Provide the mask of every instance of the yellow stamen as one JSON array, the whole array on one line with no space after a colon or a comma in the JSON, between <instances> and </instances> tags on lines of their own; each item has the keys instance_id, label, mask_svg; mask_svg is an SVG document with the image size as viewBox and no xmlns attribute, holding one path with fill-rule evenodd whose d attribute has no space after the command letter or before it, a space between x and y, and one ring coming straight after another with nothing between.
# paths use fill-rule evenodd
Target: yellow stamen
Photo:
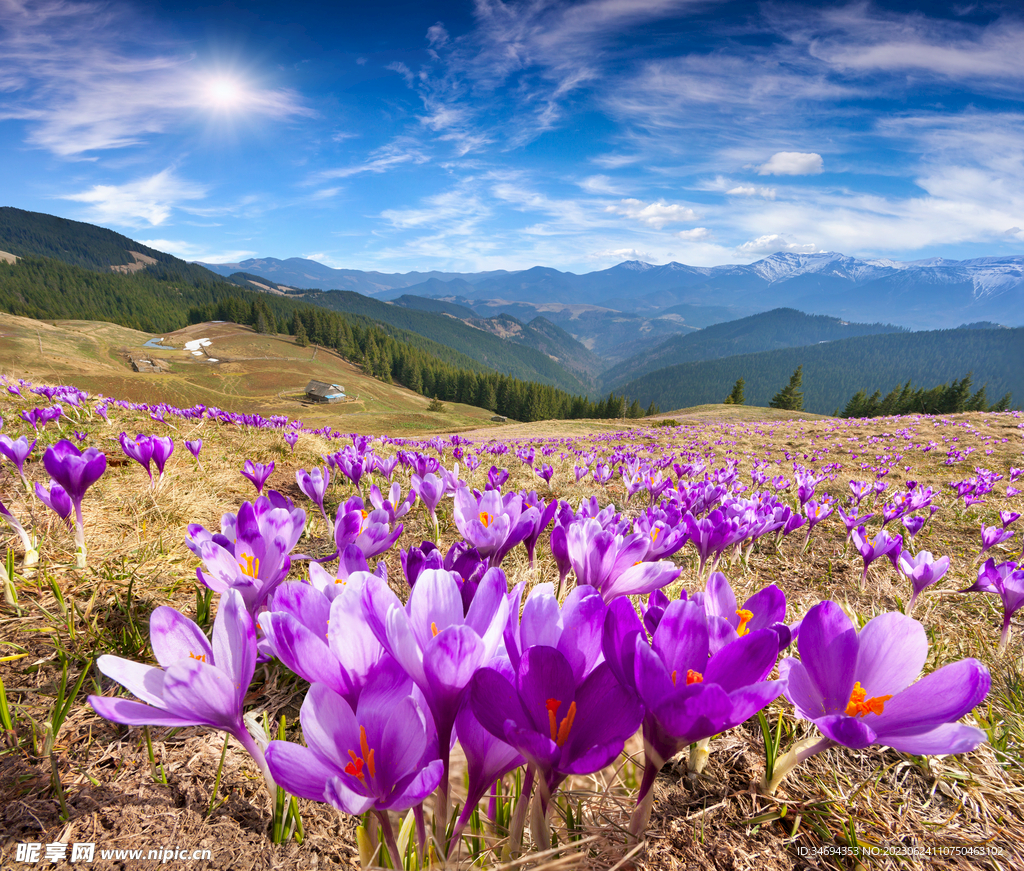
<instances>
[{"instance_id":1,"label":"yellow stamen","mask_svg":"<svg viewBox=\"0 0 1024 871\"><path fill-rule=\"evenodd\" d=\"M652 542L656 542L660 529L656 527L651 530L650 536L651 535Z\"/></svg>"},{"instance_id":2,"label":"yellow stamen","mask_svg":"<svg viewBox=\"0 0 1024 871\"><path fill-rule=\"evenodd\" d=\"M845 712L847 716L855 717L856 716L863 717L870 713L881 715L884 709L884 704L892 698L892 694L870 698L866 698L866 693L858 680L852 690L850 700Z\"/></svg>"},{"instance_id":3,"label":"yellow stamen","mask_svg":"<svg viewBox=\"0 0 1024 871\"><path fill-rule=\"evenodd\" d=\"M431 625L432 637L436 637L438 635L439 631L436 625L436 622L432 622Z\"/></svg>"},{"instance_id":4,"label":"yellow stamen","mask_svg":"<svg viewBox=\"0 0 1024 871\"><path fill-rule=\"evenodd\" d=\"M259 559L244 553L240 557L245 562L239 562L239 566L243 574L255 580L258 574L259 568Z\"/></svg>"},{"instance_id":5,"label":"yellow stamen","mask_svg":"<svg viewBox=\"0 0 1024 871\"><path fill-rule=\"evenodd\" d=\"M189 658L195 660L206 663L207 659L205 654L196 655L189 651Z\"/></svg>"},{"instance_id":6,"label":"yellow stamen","mask_svg":"<svg viewBox=\"0 0 1024 871\"><path fill-rule=\"evenodd\" d=\"M486 529L493 521L493 516L487 512L479 512L479 519L482 524Z\"/></svg>"},{"instance_id":7,"label":"yellow stamen","mask_svg":"<svg viewBox=\"0 0 1024 871\"><path fill-rule=\"evenodd\" d=\"M749 629L748 624L754 613L746 609L738 609L736 613L740 620L737 630L737 635L741 637L749 633Z\"/></svg>"},{"instance_id":8,"label":"yellow stamen","mask_svg":"<svg viewBox=\"0 0 1024 871\"><path fill-rule=\"evenodd\" d=\"M697 683L703 683L703 675L699 672L688 668L686 680L688 686Z\"/></svg>"}]
</instances>

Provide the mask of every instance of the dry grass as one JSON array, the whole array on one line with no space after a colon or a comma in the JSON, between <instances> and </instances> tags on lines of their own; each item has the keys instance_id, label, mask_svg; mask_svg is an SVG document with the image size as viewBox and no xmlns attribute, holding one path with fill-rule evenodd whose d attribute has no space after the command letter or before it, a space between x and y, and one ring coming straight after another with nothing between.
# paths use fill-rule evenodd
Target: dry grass
<instances>
[{"instance_id":1,"label":"dry grass","mask_svg":"<svg viewBox=\"0 0 1024 871\"><path fill-rule=\"evenodd\" d=\"M697 778L667 768L658 779L651 828L638 850L624 836L643 753L635 738L618 766L571 784L570 801L583 807L583 834L593 839L557 857L530 857L535 866L656 869L854 868L853 858L814 856L821 846L928 846L947 855L860 857L869 868L1014 868L1024 857L1024 663L1019 625L1003 658L994 657L1000 622L992 598L954 593L972 581L981 524L992 525L1001 506L1024 510L1023 500L990 497L986 504L963 510L946 485L981 464L1002 474L1021 463L1021 421L1009 415L962 415L939 424L932 420L872 421L851 425L829 419L753 421L725 406L715 419L680 419L679 428L638 426L619 437L600 421L507 426L478 435L534 440L538 459L556 467L552 491L514 456L483 453L479 471L462 475L479 488L492 461L512 471L510 485L577 503L598 489L589 479L573 483L574 456L560 457L570 436L608 455L620 444L636 450L704 453L716 464L734 457L746 473L753 458L786 459L776 473L791 472L791 459L812 467L839 461L844 471L825 488L844 500L848 478L873 478L859 463L899 451L906 457L888 477L892 490L910 477L937 490L942 509L920 535L917 547L952 556L952 570L936 590L925 592L915 613L930 633L929 669L964 656L977 656L993 670L993 691L974 717L996 740L965 756L924 760L876 747L860 753L837 748L814 758L786 781L775 798L760 796L755 788L764 771L764 751L756 722L715 739L708 769ZM358 862L351 821L320 805L302 802L306 842L273 847L267 836L268 802L255 766L233 741L229 746L216 808L207 816L222 740L202 729L153 730L153 746L169 783L154 781L141 732L103 721L79 700L56 738L55 752L68 810L66 819L52 789L49 762L34 739L53 707L63 655L73 679L102 652L147 660L149 612L167 603L194 617L197 561L182 544L189 522L217 528L220 516L253 496L251 485L238 472L245 458L278 464L269 484L311 509L311 538L298 549L316 552L328 544L322 520L296 488L294 470L322 465L321 455L341 445L303 433L293 455L278 433L175 420L169 426L111 407L111 424L94 417L69 422L62 434L48 427L26 467L31 480L47 481L39 460L44 445L79 428L110 457L110 468L84 500L89 569L75 570L72 535L37 503L30 505L9 463L0 468L0 499L19 517L36 516L42 538L40 572L18 583L19 609L4 609L0 671L16 723L0 756L3 832L0 864L10 868L16 842L95 841L98 849L169 846L212 849L213 860L193 867L248 869L349 867ZM844 529L832 518L816 528L808 552L801 553L802 530L781 543L759 545L749 563L724 568L741 599L770 582L783 587L793 620L822 598L835 598L861 619L903 606L910 589L888 564L874 563L866 590L859 590L860 561L844 544ZM177 448L155 493L139 466L123 458L115 436L123 430L204 439L201 474L184 447ZM305 685L277 669L260 667L249 697L252 709L287 716L292 736ZM557 577L544 543L532 570L518 548L504 564L511 582L531 585ZM969 461L946 467L944 450L907 450L905 446L957 435L957 447L976 447ZM16 437L26 403L7 396L0 401L5 433ZM409 547L431 535L420 506L407 519L402 544ZM780 701L767 710L772 724L783 713L789 741L808 733ZM686 589L700 589L690 548L677 555ZM948 848L985 845L1002 850L1002 857L948 856ZM442 548L457 538L448 501L440 510ZM598 493L601 503L625 501L618 479ZM402 585L397 548L385 556L395 589ZM332 484L329 508L349 497L352 488ZM91 669L81 694L100 691L98 671ZM136 867L131 861L95 862L97 868ZM625 511L638 514L646 497L641 493ZM13 535L0 543L21 552Z\"/></svg>"}]
</instances>

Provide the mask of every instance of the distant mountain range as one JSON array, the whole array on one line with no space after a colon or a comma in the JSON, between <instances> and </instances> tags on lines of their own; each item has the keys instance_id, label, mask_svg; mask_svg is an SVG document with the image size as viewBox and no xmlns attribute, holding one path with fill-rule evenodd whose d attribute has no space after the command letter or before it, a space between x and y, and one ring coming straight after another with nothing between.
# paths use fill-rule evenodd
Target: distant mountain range
<instances>
[{"instance_id":1,"label":"distant mountain range","mask_svg":"<svg viewBox=\"0 0 1024 871\"><path fill-rule=\"evenodd\" d=\"M352 290L387 300L404 295L445 299L523 318L522 305L536 307L586 305L649 319L672 316L683 326L707 325L703 308L714 307L719 321L782 307L869 323L881 320L912 329L949 329L971 321L991 321L1011 326L1024 323L1024 255L955 261L938 258L918 261L861 260L838 253L799 254L778 253L751 264L696 267L673 262L661 266L630 260L610 268L581 275L539 266L517 272L389 274L330 268L302 258L249 260L236 264L202 264L223 275L244 270L289 286ZM564 322L554 321L575 335Z\"/></svg>"},{"instance_id":2,"label":"distant mountain range","mask_svg":"<svg viewBox=\"0 0 1024 871\"><path fill-rule=\"evenodd\" d=\"M827 412L845 403L855 390L884 390L909 378L926 389L973 372L976 384L988 383L995 397L1007 391L1024 398L1024 329L999 329L1024 323L1024 256L963 261L863 261L837 254L775 255L746 266L691 267L676 263L654 266L634 260L582 276L542 267L517 272L392 274L333 269L313 261L261 259L235 264L190 264L99 226L0 206L0 250L19 259L0 257L0 304L6 311L42 318L105 319L153 332L176 328L195 306L201 314L227 301L244 314L269 305L282 328L306 305L347 314L355 325L376 325L388 335L465 372L491 371L593 397L611 390L647 405L654 401L664 409L723 399L739 376L746 380L748 403L764 404L802 364L808 409ZM907 332L921 326L942 327L931 332ZM377 353L373 365L390 365Z\"/></svg>"}]
</instances>

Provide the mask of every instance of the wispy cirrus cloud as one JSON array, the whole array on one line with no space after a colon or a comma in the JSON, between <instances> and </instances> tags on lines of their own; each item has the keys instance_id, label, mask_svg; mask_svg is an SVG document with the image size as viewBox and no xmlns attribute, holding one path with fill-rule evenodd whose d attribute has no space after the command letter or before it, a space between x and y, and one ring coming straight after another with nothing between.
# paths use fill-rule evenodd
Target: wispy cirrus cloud
<instances>
[{"instance_id":1,"label":"wispy cirrus cloud","mask_svg":"<svg viewBox=\"0 0 1024 871\"><path fill-rule=\"evenodd\" d=\"M128 7L70 0L6 0L0 7L0 88L6 95L0 119L26 122L28 143L66 158L142 144L189 121L202 111L235 112L278 119L312 114L293 90L263 87L236 77L229 81L215 69L204 69L190 50L154 36Z\"/></svg>"},{"instance_id":2,"label":"wispy cirrus cloud","mask_svg":"<svg viewBox=\"0 0 1024 871\"><path fill-rule=\"evenodd\" d=\"M205 198L207 191L206 187L181 178L169 168L158 173L118 185L95 185L84 191L62 195L62 199L83 203L88 206L87 218L102 224L113 224L121 226L155 226L165 223L175 209L185 203Z\"/></svg>"}]
</instances>

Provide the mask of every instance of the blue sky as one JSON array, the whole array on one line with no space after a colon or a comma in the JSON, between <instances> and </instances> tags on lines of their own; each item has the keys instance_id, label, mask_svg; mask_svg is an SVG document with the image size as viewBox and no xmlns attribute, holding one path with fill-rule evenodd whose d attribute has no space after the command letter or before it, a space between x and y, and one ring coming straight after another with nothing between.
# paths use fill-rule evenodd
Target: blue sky
<instances>
[{"instance_id":1,"label":"blue sky","mask_svg":"<svg viewBox=\"0 0 1024 871\"><path fill-rule=\"evenodd\" d=\"M837 251L869 258L971 257L1024 252L1024 14L1019 3L729 2L725 0L478 0L474 2L103 3L78 0L0 0L0 203L100 224L187 259L221 262L260 256L312 258L332 266L388 271L519 269L539 264L581 273L628 259L708 265L751 262L775 251Z\"/></svg>"}]
</instances>

